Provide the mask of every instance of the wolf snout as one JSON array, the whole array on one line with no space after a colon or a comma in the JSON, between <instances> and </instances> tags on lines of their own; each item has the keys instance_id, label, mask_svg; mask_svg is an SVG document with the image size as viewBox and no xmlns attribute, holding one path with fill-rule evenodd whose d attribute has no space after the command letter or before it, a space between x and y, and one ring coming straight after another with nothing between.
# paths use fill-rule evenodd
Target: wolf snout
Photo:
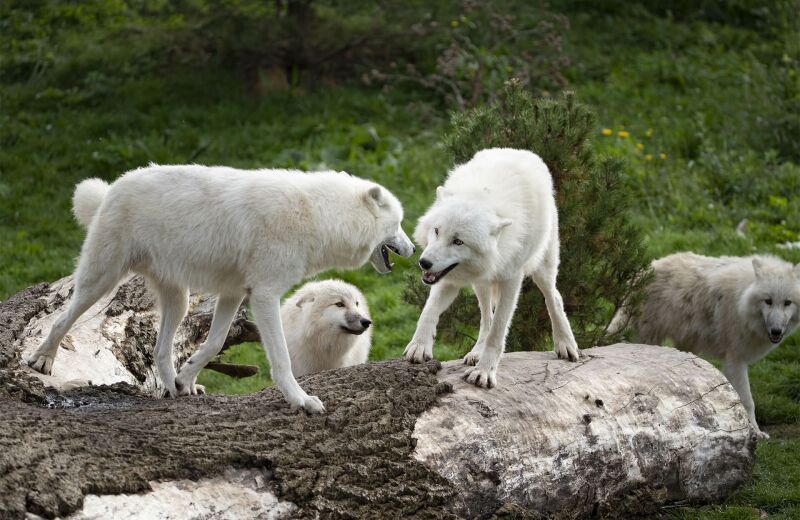
<instances>
[{"instance_id":1,"label":"wolf snout","mask_svg":"<svg viewBox=\"0 0 800 520\"><path fill-rule=\"evenodd\" d=\"M769 336L771 341L774 342L780 341L783 335L783 329L779 328L773 328L775 327L769 329Z\"/></svg>"},{"instance_id":2,"label":"wolf snout","mask_svg":"<svg viewBox=\"0 0 800 520\"><path fill-rule=\"evenodd\" d=\"M420 267L425 270L429 270L432 267L433 263L427 259L423 258L421 258L418 263L419 263Z\"/></svg>"},{"instance_id":3,"label":"wolf snout","mask_svg":"<svg viewBox=\"0 0 800 520\"><path fill-rule=\"evenodd\" d=\"M360 322L361 326L365 329L367 329L371 324L372 323L371 320L367 319L361 319Z\"/></svg>"}]
</instances>

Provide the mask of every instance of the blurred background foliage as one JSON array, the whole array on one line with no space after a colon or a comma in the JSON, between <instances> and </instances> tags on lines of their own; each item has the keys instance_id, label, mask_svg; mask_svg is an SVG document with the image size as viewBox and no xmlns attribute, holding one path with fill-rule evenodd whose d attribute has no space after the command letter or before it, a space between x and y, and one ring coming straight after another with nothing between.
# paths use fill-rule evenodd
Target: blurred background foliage
<instances>
[{"instance_id":1,"label":"blurred background foliage","mask_svg":"<svg viewBox=\"0 0 800 520\"><path fill-rule=\"evenodd\" d=\"M559 102L565 89L594 114L584 142L599 163L610 165L624 190L616 192L627 207L621 220L641 232L646 260L683 249L711 255L773 253L797 263L800 252L783 245L800 241L800 0L707 0L691 1L553 0L544 4L518 0L421 2L342 0L5 0L0 9L0 299L36 282L56 279L71 272L84 235L69 215L72 187L89 175L112 180L123 172L152 162L221 164L242 167L334 168L379 181L399 195L406 208L405 228L410 231L455 160L466 158L445 137L473 114L502 102L504 84L513 77L536 104ZM774 438L760 446L754 482L722 506L665 510L664 515L692 518L800 518L800 341L792 338L750 371L759 421ZM419 309L404 302L405 276L418 276L413 260L400 259L394 274L382 278L366 269L333 274L358 285L367 295L375 322L373 360L398 357L413 332ZM268 377L239 381L203 374L213 391L248 392L270 383ZM435 355L442 360L462 356L471 346L468 329L463 335L436 342ZM227 357L266 365L258 344L233 348ZM577 266L597 259L568 258L564 264Z\"/></svg>"}]
</instances>

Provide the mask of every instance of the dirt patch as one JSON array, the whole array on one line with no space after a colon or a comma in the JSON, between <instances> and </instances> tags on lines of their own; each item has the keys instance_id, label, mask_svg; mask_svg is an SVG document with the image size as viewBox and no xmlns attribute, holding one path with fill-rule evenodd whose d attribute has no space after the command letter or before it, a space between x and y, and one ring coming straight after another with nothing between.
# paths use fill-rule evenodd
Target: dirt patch
<instances>
[{"instance_id":1,"label":"dirt patch","mask_svg":"<svg viewBox=\"0 0 800 520\"><path fill-rule=\"evenodd\" d=\"M20 369L20 362L19 353L14 346L14 342L19 336L32 318L47 308L47 302L45 297L49 294L49 284L43 283L28 288L0 303L0 399L9 398L26 401L41 400L45 394L44 386L39 380Z\"/></svg>"},{"instance_id":2,"label":"dirt patch","mask_svg":"<svg viewBox=\"0 0 800 520\"><path fill-rule=\"evenodd\" d=\"M400 361L364 365L300 378L305 390L322 397L329 412L317 417L291 411L275 388L248 396L198 396L174 400L146 398L126 384L49 395L38 404L0 397L0 493L0 518L23 518L27 510L48 517L68 514L81 506L84 494L134 493L148 489L148 481L210 476L226 466L270 468L274 474L277 495L300 506L296 517L393 517L447 518L452 488L440 477L409 457L413 449L412 434L416 418L450 387L434 377L440 364L413 365Z\"/></svg>"}]
</instances>

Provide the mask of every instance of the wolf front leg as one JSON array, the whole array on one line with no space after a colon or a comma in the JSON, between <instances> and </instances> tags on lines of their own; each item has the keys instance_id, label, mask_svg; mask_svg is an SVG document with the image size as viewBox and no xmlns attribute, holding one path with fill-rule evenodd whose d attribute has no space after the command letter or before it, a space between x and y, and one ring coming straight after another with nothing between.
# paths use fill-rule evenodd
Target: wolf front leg
<instances>
[{"instance_id":1,"label":"wolf front leg","mask_svg":"<svg viewBox=\"0 0 800 520\"><path fill-rule=\"evenodd\" d=\"M476 343L469 353L463 358L466 365L474 366L479 360L485 346L486 340L490 330L493 319L493 306L492 295L495 290L493 284L474 284L473 289L478 300L481 317L479 333Z\"/></svg>"},{"instance_id":2,"label":"wolf front leg","mask_svg":"<svg viewBox=\"0 0 800 520\"><path fill-rule=\"evenodd\" d=\"M505 347L505 341L508 330L517 302L523 279L523 273L521 272L512 278L498 282L498 301L489 332L486 338L486 342L479 360L475 366L466 370L464 376L469 383L488 388L496 387L496 373L498 364Z\"/></svg>"},{"instance_id":3,"label":"wolf front leg","mask_svg":"<svg viewBox=\"0 0 800 520\"><path fill-rule=\"evenodd\" d=\"M197 376L210 360L219 353L223 346L233 320L243 299L243 295L229 295L219 294L207 338L194 354L182 366L175 380L175 387L179 395L193 395L204 392L204 388L196 383Z\"/></svg>"},{"instance_id":4,"label":"wolf front leg","mask_svg":"<svg viewBox=\"0 0 800 520\"><path fill-rule=\"evenodd\" d=\"M412 339L405 349L404 354L405 359L413 363L420 363L432 359L432 349L436 334L436 329L440 315L450 306L458 294L459 288L450 284L440 283L431 287L430 293L418 321L416 330Z\"/></svg>"},{"instance_id":5,"label":"wolf front leg","mask_svg":"<svg viewBox=\"0 0 800 520\"><path fill-rule=\"evenodd\" d=\"M739 396L743 406L747 412L750 423L755 430L759 439L768 439L769 435L765 432L761 431L756 421L755 414L755 407L751 392L748 373L748 366L745 362L739 361L724 360L723 363L722 371L737 392Z\"/></svg>"},{"instance_id":6,"label":"wolf front leg","mask_svg":"<svg viewBox=\"0 0 800 520\"><path fill-rule=\"evenodd\" d=\"M308 395L298 384L291 370L291 363L280 317L280 292L267 287L253 288L250 303L271 368L272 379L287 401L294 408L302 408L311 413L320 413L325 411L324 405L318 397Z\"/></svg>"}]
</instances>

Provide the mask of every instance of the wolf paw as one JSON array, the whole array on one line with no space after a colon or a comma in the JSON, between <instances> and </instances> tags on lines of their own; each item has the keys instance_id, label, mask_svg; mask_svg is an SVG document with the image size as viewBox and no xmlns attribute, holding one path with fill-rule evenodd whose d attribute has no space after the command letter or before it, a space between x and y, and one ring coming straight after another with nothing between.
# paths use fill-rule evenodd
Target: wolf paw
<instances>
[{"instance_id":1,"label":"wolf paw","mask_svg":"<svg viewBox=\"0 0 800 520\"><path fill-rule=\"evenodd\" d=\"M555 342L554 346L554 350L556 354L559 359L567 359L574 362L578 360L581 354L580 350L576 344L572 342Z\"/></svg>"},{"instance_id":2,"label":"wolf paw","mask_svg":"<svg viewBox=\"0 0 800 520\"><path fill-rule=\"evenodd\" d=\"M432 344L424 344L421 342L416 340L412 340L405 349L404 356L406 360L412 363L420 363L432 359Z\"/></svg>"},{"instance_id":3,"label":"wolf paw","mask_svg":"<svg viewBox=\"0 0 800 520\"><path fill-rule=\"evenodd\" d=\"M306 395L302 395L292 399L286 398L293 410L302 409L309 414L317 414L326 412L323 402L316 396Z\"/></svg>"},{"instance_id":4,"label":"wolf paw","mask_svg":"<svg viewBox=\"0 0 800 520\"><path fill-rule=\"evenodd\" d=\"M54 362L54 356L44 355L40 355L36 354L27 362L32 369L45 375L51 375L52 371L52 367Z\"/></svg>"},{"instance_id":5,"label":"wolf paw","mask_svg":"<svg viewBox=\"0 0 800 520\"><path fill-rule=\"evenodd\" d=\"M766 432L762 430L758 429L756 429L756 435L758 440L768 440L771 436Z\"/></svg>"},{"instance_id":6,"label":"wolf paw","mask_svg":"<svg viewBox=\"0 0 800 520\"><path fill-rule=\"evenodd\" d=\"M496 386L496 369L487 369L476 366L474 368L468 369L465 372L463 377L468 383L473 384L479 387L492 388Z\"/></svg>"},{"instance_id":7,"label":"wolf paw","mask_svg":"<svg viewBox=\"0 0 800 520\"><path fill-rule=\"evenodd\" d=\"M463 360L464 364L470 366L474 366L479 362L480 358L480 353L470 352L464 356Z\"/></svg>"},{"instance_id":8,"label":"wolf paw","mask_svg":"<svg viewBox=\"0 0 800 520\"><path fill-rule=\"evenodd\" d=\"M176 378L174 384L175 392L169 391L173 396L196 395L200 395L205 394L205 386L195 384L196 376L192 376L190 377L188 373L181 372Z\"/></svg>"}]
</instances>

